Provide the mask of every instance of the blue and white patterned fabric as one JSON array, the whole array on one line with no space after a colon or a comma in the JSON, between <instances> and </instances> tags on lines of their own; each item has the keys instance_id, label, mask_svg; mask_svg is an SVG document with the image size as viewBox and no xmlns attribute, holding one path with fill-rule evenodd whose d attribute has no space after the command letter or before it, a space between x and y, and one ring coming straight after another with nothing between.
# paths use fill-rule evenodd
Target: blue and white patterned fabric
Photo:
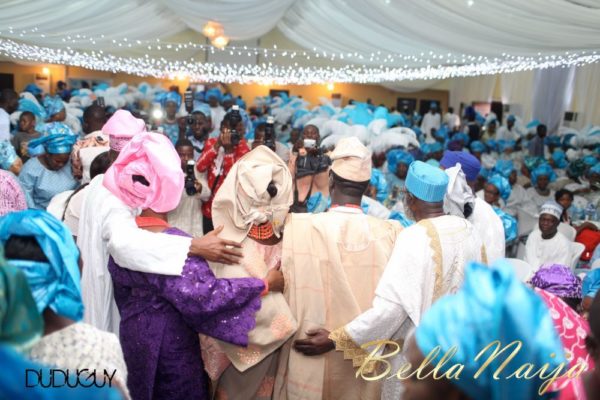
<instances>
[{"instance_id":1,"label":"blue and white patterned fabric","mask_svg":"<svg viewBox=\"0 0 600 400\"><path fill-rule=\"evenodd\" d=\"M27 161L24 165L19 176L19 181L25 193L28 207L36 209L46 209L50 201L55 195L68 190L73 190L79 185L72 174L70 161L58 171L52 171L43 166L37 157Z\"/></svg>"}]
</instances>

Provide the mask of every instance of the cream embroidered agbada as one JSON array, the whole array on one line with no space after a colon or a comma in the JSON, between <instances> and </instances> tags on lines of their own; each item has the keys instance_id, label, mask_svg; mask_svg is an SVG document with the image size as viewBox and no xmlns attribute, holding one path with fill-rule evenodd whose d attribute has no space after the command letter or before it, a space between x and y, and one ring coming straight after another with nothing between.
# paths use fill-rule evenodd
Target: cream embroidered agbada
<instances>
[{"instance_id":1,"label":"cream embroidered agbada","mask_svg":"<svg viewBox=\"0 0 600 400\"><path fill-rule=\"evenodd\" d=\"M291 310L299 325L297 333L286 343L281 351L274 395L277 399L346 399L378 399L380 395L380 383L354 379L352 364L345 361L341 353L331 352L321 357L307 357L292 349L293 340L304 338L307 330L317 328L333 329L349 322L370 306L379 279L390 256L401 226L396 221L387 221L365 215L359 208L337 207L325 213L315 214L291 214L286 222L283 243L282 270L286 279L285 294Z\"/></svg>"},{"instance_id":2,"label":"cream embroidered agbada","mask_svg":"<svg viewBox=\"0 0 600 400\"><path fill-rule=\"evenodd\" d=\"M350 322L333 331L330 336L336 343L336 349L343 351L344 357L353 361L347 361L348 365L360 366L368 353L360 348L362 344L375 340L393 340L401 346L409 333L418 324L425 311L440 297L446 294L455 292L463 282L465 264L471 261L482 261L482 245L472 224L463 218L452 216L441 216L436 218L427 219L405 229L399 234L390 259L377 286L372 306ZM400 399L402 392L402 382L397 379L383 379L382 399ZM387 359L392 365L391 374L395 374L402 364L406 362L405 356L402 352L396 356Z\"/></svg>"}]
</instances>

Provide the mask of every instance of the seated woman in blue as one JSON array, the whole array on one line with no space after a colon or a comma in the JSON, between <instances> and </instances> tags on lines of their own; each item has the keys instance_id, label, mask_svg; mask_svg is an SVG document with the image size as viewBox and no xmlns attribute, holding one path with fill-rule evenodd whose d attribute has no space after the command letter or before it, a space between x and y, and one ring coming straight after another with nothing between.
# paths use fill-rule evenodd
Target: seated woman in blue
<instances>
[{"instance_id":1,"label":"seated woman in blue","mask_svg":"<svg viewBox=\"0 0 600 400\"><path fill-rule=\"evenodd\" d=\"M28 160L23 167L19 176L19 181L25 193L28 207L35 209L46 209L52 197L65 191L74 189L79 185L72 174L70 158L71 148L78 138L66 125L54 122L47 125L47 135L29 142L29 155L38 155Z\"/></svg>"}]
</instances>

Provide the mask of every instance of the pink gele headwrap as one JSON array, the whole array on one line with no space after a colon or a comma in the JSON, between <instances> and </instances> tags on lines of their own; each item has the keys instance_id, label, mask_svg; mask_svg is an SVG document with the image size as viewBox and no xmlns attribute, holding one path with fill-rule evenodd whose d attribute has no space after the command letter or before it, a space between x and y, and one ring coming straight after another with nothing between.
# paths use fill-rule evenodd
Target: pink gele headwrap
<instances>
[{"instance_id":1,"label":"pink gele headwrap","mask_svg":"<svg viewBox=\"0 0 600 400\"><path fill-rule=\"evenodd\" d=\"M0 216L3 216L11 212L25 210L27 207L25 196L22 189L17 180L12 174L4 170L0 170Z\"/></svg>"},{"instance_id":2,"label":"pink gele headwrap","mask_svg":"<svg viewBox=\"0 0 600 400\"><path fill-rule=\"evenodd\" d=\"M146 126L143 120L134 117L129 111L123 110L117 110L114 114L105 124L102 128L102 133L109 135L109 144L111 149L115 151L120 152L123 148L134 136L146 131Z\"/></svg>"},{"instance_id":3,"label":"pink gele headwrap","mask_svg":"<svg viewBox=\"0 0 600 400\"><path fill-rule=\"evenodd\" d=\"M168 212L176 208L180 201L184 185L184 176L181 166L181 161L171 142L166 136L156 133L144 132L133 137L121 151L117 159L107 171L103 179L103 185L112 193L127 205L133 208L151 209L157 212ZM142 176L149 182L148 186L133 180L134 175Z\"/></svg>"}]
</instances>

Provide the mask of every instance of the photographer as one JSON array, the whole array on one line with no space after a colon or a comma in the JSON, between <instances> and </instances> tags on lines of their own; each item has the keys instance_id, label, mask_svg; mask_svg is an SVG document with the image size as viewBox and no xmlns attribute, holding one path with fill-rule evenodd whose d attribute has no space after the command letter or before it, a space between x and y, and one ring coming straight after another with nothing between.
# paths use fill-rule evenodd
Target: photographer
<instances>
[{"instance_id":1,"label":"photographer","mask_svg":"<svg viewBox=\"0 0 600 400\"><path fill-rule=\"evenodd\" d=\"M220 128L220 135L216 138L210 138L206 140L204 148L196 165L197 170L202 173L207 173L207 179L208 187L211 192L209 199L202 204L203 224L205 234L213 230L211 207L214 196L220 187L232 166L237 160L250 151L248 146L244 138L245 127L240 114L238 106L233 106L231 111L226 114L221 123Z\"/></svg>"},{"instance_id":2,"label":"photographer","mask_svg":"<svg viewBox=\"0 0 600 400\"><path fill-rule=\"evenodd\" d=\"M185 175L185 187L180 201L176 209L172 210L168 215L168 222L173 226L195 237L199 237L203 236L203 217L201 211L201 207L202 201L207 201L210 196L210 191L206 181L205 174L198 173L195 168L194 157L194 148L191 142L186 139L181 139L175 144L175 149L181 160L181 167Z\"/></svg>"},{"instance_id":3,"label":"photographer","mask_svg":"<svg viewBox=\"0 0 600 400\"><path fill-rule=\"evenodd\" d=\"M292 207L292 212L317 212L326 211L329 194L329 176L328 172L331 164L331 160L327 155L323 154L323 150L319 147L320 143L320 136L318 128L313 125L307 125L304 129L299 139L295 144L293 148L289 163L290 169L294 178L294 203ZM316 204L309 204L312 195L317 200Z\"/></svg>"},{"instance_id":4,"label":"photographer","mask_svg":"<svg viewBox=\"0 0 600 400\"><path fill-rule=\"evenodd\" d=\"M191 123L189 126L189 130L191 134L188 138L193 147L193 159L197 161L205 147L206 140L212 129L212 125L210 115L210 108L206 106L206 109L196 107L189 117Z\"/></svg>"},{"instance_id":5,"label":"photographer","mask_svg":"<svg viewBox=\"0 0 600 400\"><path fill-rule=\"evenodd\" d=\"M277 154L286 164L289 163L290 155L290 148L275 140L275 133L274 122L271 116L266 123L259 123L256 127L254 133L254 139L251 144L251 148L253 149L261 145L265 145Z\"/></svg>"}]
</instances>

